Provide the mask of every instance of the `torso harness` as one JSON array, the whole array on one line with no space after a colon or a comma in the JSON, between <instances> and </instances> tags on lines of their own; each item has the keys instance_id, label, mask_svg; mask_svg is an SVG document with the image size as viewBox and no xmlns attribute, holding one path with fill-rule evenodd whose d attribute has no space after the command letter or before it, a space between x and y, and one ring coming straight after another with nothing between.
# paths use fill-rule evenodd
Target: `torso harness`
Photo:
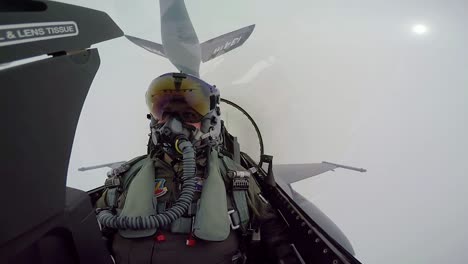
<instances>
[{"instance_id":1,"label":"torso harness","mask_svg":"<svg viewBox=\"0 0 468 264\"><path fill-rule=\"evenodd\" d=\"M254 171L246 170L230 158L220 153L213 148L208 156L207 173L203 182L201 194L197 200L193 200L190 204L178 198L177 203L188 206L187 212L180 212L180 217L167 213L169 209L167 205L172 203L177 193L173 168L163 161L145 155L136 158L111 171L105 183L106 191L105 200L108 207L104 210L98 208L98 220L105 226L117 229L120 235L125 238L136 238L156 235L159 229L169 230L174 233L183 233L208 241L224 241L232 230L239 230L245 238L252 229L250 225L251 219L249 212L249 188L254 180L251 175ZM155 189L155 184L168 183L172 190L159 186ZM154 223L158 214L165 224L158 225ZM170 192L164 196L158 196L157 192ZM177 211L177 207L171 211ZM197 185L193 188L201 187Z\"/></svg>"}]
</instances>

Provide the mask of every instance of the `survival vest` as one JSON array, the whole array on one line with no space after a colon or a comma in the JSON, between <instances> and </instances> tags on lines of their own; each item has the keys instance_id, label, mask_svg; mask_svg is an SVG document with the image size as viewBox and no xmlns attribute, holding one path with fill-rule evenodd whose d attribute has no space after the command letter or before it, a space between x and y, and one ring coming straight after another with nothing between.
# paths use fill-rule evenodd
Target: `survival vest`
<instances>
[{"instance_id":1,"label":"survival vest","mask_svg":"<svg viewBox=\"0 0 468 264\"><path fill-rule=\"evenodd\" d=\"M188 217L182 217L173 222L170 227L171 231L177 233L187 233L192 232L198 238L209 241L224 241L228 236L231 229L235 230L239 229L243 233L248 232L253 217L261 215L263 205L259 203L257 197L260 193L258 186L251 175L254 171L245 169L227 156L223 155L213 148L208 156L206 175L199 199L189 208ZM111 171L105 184L107 188L97 206L102 207L108 206L115 209L117 214L124 216L147 216L164 211L169 201L177 197L176 178L172 166L161 160L144 155L136 158ZM157 229L147 230L118 230L121 235L126 238L133 238L150 236L156 233ZM163 192L164 196L158 196L156 192ZM167 187L160 185L167 182Z\"/></svg>"}]
</instances>

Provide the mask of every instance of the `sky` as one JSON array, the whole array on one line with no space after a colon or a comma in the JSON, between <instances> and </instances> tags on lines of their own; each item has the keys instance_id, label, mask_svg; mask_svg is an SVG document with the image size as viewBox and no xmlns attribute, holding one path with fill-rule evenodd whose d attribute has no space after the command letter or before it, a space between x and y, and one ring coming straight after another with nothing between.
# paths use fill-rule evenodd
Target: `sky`
<instances>
[{"instance_id":1,"label":"sky","mask_svg":"<svg viewBox=\"0 0 468 264\"><path fill-rule=\"evenodd\" d=\"M262 131L266 153L273 155L276 163L280 164L329 161L368 169L367 173L338 170L296 183L293 187L323 210L343 231L352 243L358 259L365 263L465 263L468 256L468 200L465 195L468 188L468 138L467 105L468 91L468 33L465 29L468 22L467 1L363 0L358 1L318 0L299 1L245 0L231 1L217 0L187 1L187 7L200 42L251 24L256 24L255 30L244 46L201 66L202 79L219 87L222 96L241 105L253 116ZM103 184L107 169L78 173L79 167L129 159L145 153L148 131L147 108L143 97L151 80L164 73L176 70L168 60L141 49L123 38L96 44L101 57L101 66L87 97L77 128L68 174L68 186L88 190ZM70 0L71 3L105 11L115 20L125 33L160 43L159 5L156 0L126 1L102 0L98 1ZM243 116L223 104L222 109L230 132L238 136L243 150L257 158L259 152L254 130Z\"/></svg>"}]
</instances>

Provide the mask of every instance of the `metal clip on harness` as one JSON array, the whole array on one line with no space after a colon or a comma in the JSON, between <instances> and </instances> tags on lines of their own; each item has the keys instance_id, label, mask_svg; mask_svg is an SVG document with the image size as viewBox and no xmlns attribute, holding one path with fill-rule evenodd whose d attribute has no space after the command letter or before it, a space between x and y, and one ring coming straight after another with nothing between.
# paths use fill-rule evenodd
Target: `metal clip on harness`
<instances>
[{"instance_id":1,"label":"metal clip on harness","mask_svg":"<svg viewBox=\"0 0 468 264\"><path fill-rule=\"evenodd\" d=\"M251 172L249 171L229 171L228 173L228 177L232 179L232 190L235 191L248 190L249 188L249 177L251 176Z\"/></svg>"}]
</instances>

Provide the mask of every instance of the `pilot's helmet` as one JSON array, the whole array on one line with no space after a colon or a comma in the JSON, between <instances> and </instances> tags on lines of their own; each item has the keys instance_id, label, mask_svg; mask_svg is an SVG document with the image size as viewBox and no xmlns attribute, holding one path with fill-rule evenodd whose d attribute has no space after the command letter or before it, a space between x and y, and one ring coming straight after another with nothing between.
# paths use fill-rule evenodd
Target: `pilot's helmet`
<instances>
[{"instance_id":1,"label":"pilot's helmet","mask_svg":"<svg viewBox=\"0 0 468 264\"><path fill-rule=\"evenodd\" d=\"M203 124L207 118L212 119L213 113L219 120L219 110L218 106L220 99L220 94L217 88L194 76L183 73L168 73L158 77L152 81L146 93L146 102L152 116L159 123L165 123L169 117L178 116L181 121L192 124L201 122ZM208 130L205 124L205 128L201 130Z\"/></svg>"}]
</instances>

